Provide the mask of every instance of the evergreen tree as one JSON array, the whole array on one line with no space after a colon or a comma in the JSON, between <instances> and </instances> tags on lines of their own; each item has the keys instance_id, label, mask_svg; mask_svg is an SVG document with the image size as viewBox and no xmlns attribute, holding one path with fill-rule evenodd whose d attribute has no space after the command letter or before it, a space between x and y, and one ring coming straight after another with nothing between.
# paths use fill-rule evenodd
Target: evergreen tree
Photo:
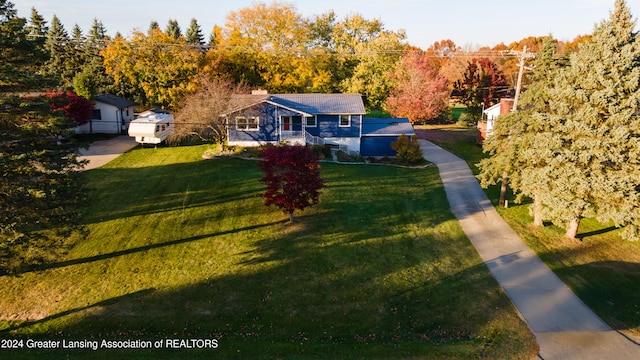
<instances>
[{"instance_id":1,"label":"evergreen tree","mask_svg":"<svg viewBox=\"0 0 640 360\"><path fill-rule=\"evenodd\" d=\"M30 21L29 19L29 24L26 29L29 35L35 38L41 38L44 43L44 38L48 30L45 19L40 15L34 7L32 7L31 12Z\"/></svg>"},{"instance_id":2,"label":"evergreen tree","mask_svg":"<svg viewBox=\"0 0 640 360\"><path fill-rule=\"evenodd\" d=\"M84 43L85 39L82 33L82 30L78 24L75 24L73 28L72 28L70 40L67 57L68 61L66 65L75 69L79 69L82 68L86 60L86 55L84 52Z\"/></svg>"},{"instance_id":3,"label":"evergreen tree","mask_svg":"<svg viewBox=\"0 0 640 360\"><path fill-rule=\"evenodd\" d=\"M0 248L0 274L16 271L51 258L56 248L55 243L64 240L70 233L59 234L59 231L66 231L65 227L77 221L77 204L83 196L82 185L77 171L81 165L77 160L78 145L71 137L61 142L59 137L63 134L69 135L74 124L64 111L52 111L52 103L47 97L35 98L22 98L12 97L1 99L6 111L0 112L0 132L4 141L0 141L0 168L2 172L0 179Z\"/></svg>"},{"instance_id":4,"label":"evergreen tree","mask_svg":"<svg viewBox=\"0 0 640 360\"><path fill-rule=\"evenodd\" d=\"M550 145L550 133L554 131L548 116L550 109L549 103L550 99L549 91L553 86L553 81L560 65L555 55L556 42L550 35L544 41L541 49L533 63L533 70L529 77L532 83L523 94L520 102L522 109L499 117L494 126L493 134L484 144L483 149L492 156L479 162L478 166L481 170L478 176L483 187L502 182L505 189L506 185L505 179L509 180L514 193L518 194L516 201L521 201L523 196L534 198L533 213L535 226L543 226L543 210L541 193L547 188L548 178L546 174L548 164L547 159L552 158L548 152Z\"/></svg>"},{"instance_id":5,"label":"evergreen tree","mask_svg":"<svg viewBox=\"0 0 640 360\"><path fill-rule=\"evenodd\" d=\"M165 33L177 40L177 39L181 37L182 35L181 29L177 21L177 20L170 19L165 29Z\"/></svg>"},{"instance_id":6,"label":"evergreen tree","mask_svg":"<svg viewBox=\"0 0 640 360\"><path fill-rule=\"evenodd\" d=\"M595 216L601 221L611 221L617 226L627 226L622 235L629 239L640 239L638 228L640 220L640 118L638 114L640 102L640 41L634 30L636 24L624 0L616 0L615 9L607 20L597 25L593 34L593 41L581 44L579 52L571 55L570 66L560 73L551 92L552 123L557 124L553 134L555 139L549 171L549 187L543 195L543 201L549 210L549 218L568 227L566 237L575 238L581 218Z\"/></svg>"},{"instance_id":7,"label":"evergreen tree","mask_svg":"<svg viewBox=\"0 0 640 360\"><path fill-rule=\"evenodd\" d=\"M532 210L534 217L533 226L543 226L544 215L543 210L542 195L548 187L548 172L552 166L548 160L552 158L549 149L554 147L554 137L552 133L555 126L552 120L548 115L551 111L550 98L556 75L563 65L562 59L557 56L556 47L556 41L549 35L544 41L533 63L533 69L529 77L532 83L521 96L520 102L525 118L524 123L526 130L524 134L520 135L523 140L521 157L520 174L513 183L522 195L528 196L534 200Z\"/></svg>"},{"instance_id":8,"label":"evergreen tree","mask_svg":"<svg viewBox=\"0 0 640 360\"><path fill-rule=\"evenodd\" d=\"M112 91L113 79L106 74L103 58L100 54L106 47L106 42L109 38L106 34L106 30L102 22L94 18L92 26L87 35L84 47L85 63L80 72L75 75L80 79L74 78L74 88L78 94L85 96L89 90L90 97L86 98L91 98L98 93L104 93ZM77 89L76 84L81 86Z\"/></svg>"},{"instance_id":9,"label":"evergreen tree","mask_svg":"<svg viewBox=\"0 0 640 360\"><path fill-rule=\"evenodd\" d=\"M53 229L61 229L76 219L76 203L82 196L80 179L76 170L80 167L76 157L78 146L71 137L59 142L61 134L69 134L74 125L65 112L52 110L50 98L19 98L7 92L30 90L43 87L33 80L38 79L36 66L40 65L36 56L37 38L28 34L37 35L45 27L41 24L27 29L25 19L18 18L12 4L5 0L0 0L0 87L0 202L0 274L17 270L35 262L43 261L54 253L54 243L68 235L58 236Z\"/></svg>"},{"instance_id":10,"label":"evergreen tree","mask_svg":"<svg viewBox=\"0 0 640 360\"><path fill-rule=\"evenodd\" d=\"M151 21L151 22L148 29L147 34L147 35L151 35L155 30L160 30L160 27L158 22L154 20L155 21Z\"/></svg>"},{"instance_id":11,"label":"evergreen tree","mask_svg":"<svg viewBox=\"0 0 640 360\"><path fill-rule=\"evenodd\" d=\"M70 40L68 34L64 28L58 17L54 15L51 22L51 25L46 35L45 48L48 52L50 57L44 66L44 72L53 81L64 86L68 86L72 83L73 73L73 69L68 66L70 54Z\"/></svg>"},{"instance_id":12,"label":"evergreen tree","mask_svg":"<svg viewBox=\"0 0 640 360\"><path fill-rule=\"evenodd\" d=\"M201 47L205 45L204 38L201 28L197 22L196 18L193 18L188 29L186 33L186 37L187 43L197 45Z\"/></svg>"},{"instance_id":13,"label":"evergreen tree","mask_svg":"<svg viewBox=\"0 0 640 360\"><path fill-rule=\"evenodd\" d=\"M78 24L76 23L72 29L71 36L71 40L73 41L74 45L74 46L81 44L84 38L83 37L82 30Z\"/></svg>"},{"instance_id":14,"label":"evergreen tree","mask_svg":"<svg viewBox=\"0 0 640 360\"><path fill-rule=\"evenodd\" d=\"M31 71L32 62L31 53L34 49L34 43L28 40L25 28L26 20L17 16L17 12L14 8L14 4L5 0L0 0L0 50L0 87L0 92L10 91L32 87L31 84L25 84L24 80L27 73Z\"/></svg>"}]
</instances>

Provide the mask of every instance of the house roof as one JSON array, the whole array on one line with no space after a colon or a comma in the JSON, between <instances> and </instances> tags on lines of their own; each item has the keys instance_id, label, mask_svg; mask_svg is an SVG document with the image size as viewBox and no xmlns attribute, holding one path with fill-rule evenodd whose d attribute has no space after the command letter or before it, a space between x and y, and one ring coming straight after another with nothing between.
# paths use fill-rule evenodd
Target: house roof
<instances>
[{"instance_id":1,"label":"house roof","mask_svg":"<svg viewBox=\"0 0 640 360\"><path fill-rule=\"evenodd\" d=\"M299 110L313 115L324 114L366 114L361 95L357 94L281 94L279 95L272 95L270 100L281 105Z\"/></svg>"},{"instance_id":2,"label":"house roof","mask_svg":"<svg viewBox=\"0 0 640 360\"><path fill-rule=\"evenodd\" d=\"M362 131L362 136L398 136L404 134L410 136L415 135L414 129L408 118L363 118Z\"/></svg>"},{"instance_id":3,"label":"house roof","mask_svg":"<svg viewBox=\"0 0 640 360\"><path fill-rule=\"evenodd\" d=\"M501 104L499 103L496 104L490 107L485 109L484 112L485 114L489 114L493 113L498 112L499 115L500 109Z\"/></svg>"},{"instance_id":4,"label":"house roof","mask_svg":"<svg viewBox=\"0 0 640 360\"><path fill-rule=\"evenodd\" d=\"M136 102L126 99L120 97L112 94L104 94L95 96L95 100L106 104L114 106L120 109L124 109L132 106L139 105Z\"/></svg>"},{"instance_id":5,"label":"house roof","mask_svg":"<svg viewBox=\"0 0 640 360\"><path fill-rule=\"evenodd\" d=\"M357 94L269 94L263 95L235 95L232 99L231 104L231 108L237 110L255 105L259 103L266 102L272 103L287 108L311 115L328 114L366 114L361 95Z\"/></svg>"},{"instance_id":6,"label":"house roof","mask_svg":"<svg viewBox=\"0 0 640 360\"><path fill-rule=\"evenodd\" d=\"M143 117L155 114L170 114L170 112L166 110L159 108L156 107L156 108L149 109L138 114L136 115L139 117Z\"/></svg>"}]
</instances>

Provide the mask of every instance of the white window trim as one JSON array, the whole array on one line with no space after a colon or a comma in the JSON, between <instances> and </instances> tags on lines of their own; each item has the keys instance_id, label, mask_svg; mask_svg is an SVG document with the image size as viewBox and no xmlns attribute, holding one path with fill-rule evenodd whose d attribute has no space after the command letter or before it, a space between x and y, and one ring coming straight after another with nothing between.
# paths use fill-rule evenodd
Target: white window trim
<instances>
[{"instance_id":1,"label":"white window trim","mask_svg":"<svg viewBox=\"0 0 640 360\"><path fill-rule=\"evenodd\" d=\"M313 128L317 127L317 118L314 114L313 116L303 116L304 122L305 127ZM314 120L314 124L313 125L309 125L307 121L310 117L311 118Z\"/></svg>"},{"instance_id":2,"label":"white window trim","mask_svg":"<svg viewBox=\"0 0 640 360\"><path fill-rule=\"evenodd\" d=\"M338 123L339 127L350 127L351 125L351 115L339 115L338 118ZM342 121L343 116L349 117L348 118L348 124L343 126Z\"/></svg>"},{"instance_id":3,"label":"white window trim","mask_svg":"<svg viewBox=\"0 0 640 360\"><path fill-rule=\"evenodd\" d=\"M259 117L251 117L237 116L235 119L236 126L236 130L243 131L259 131ZM255 122L255 128L251 128L249 122L250 119L253 119ZM240 119L244 119L245 121L243 125L247 127L245 128L241 128L239 122Z\"/></svg>"}]
</instances>

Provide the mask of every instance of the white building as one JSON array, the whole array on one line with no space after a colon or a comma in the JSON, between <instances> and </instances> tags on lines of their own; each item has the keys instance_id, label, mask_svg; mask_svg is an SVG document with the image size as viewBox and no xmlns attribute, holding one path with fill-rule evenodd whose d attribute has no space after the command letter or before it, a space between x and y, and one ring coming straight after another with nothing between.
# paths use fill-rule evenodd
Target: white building
<instances>
[{"instance_id":1,"label":"white building","mask_svg":"<svg viewBox=\"0 0 640 360\"><path fill-rule=\"evenodd\" d=\"M134 119L134 106L138 105L137 103L111 94L103 94L95 97L95 103L92 118L88 123L77 127L75 132L84 134L93 133L123 134L127 133L128 124Z\"/></svg>"},{"instance_id":2,"label":"white building","mask_svg":"<svg viewBox=\"0 0 640 360\"><path fill-rule=\"evenodd\" d=\"M498 117L505 114L511 112L514 103L514 99L508 98L502 98L499 103L488 108L483 111L484 115L486 116L486 120L479 121L477 126L478 130L477 137L477 143L480 144L492 135L495 122Z\"/></svg>"}]
</instances>

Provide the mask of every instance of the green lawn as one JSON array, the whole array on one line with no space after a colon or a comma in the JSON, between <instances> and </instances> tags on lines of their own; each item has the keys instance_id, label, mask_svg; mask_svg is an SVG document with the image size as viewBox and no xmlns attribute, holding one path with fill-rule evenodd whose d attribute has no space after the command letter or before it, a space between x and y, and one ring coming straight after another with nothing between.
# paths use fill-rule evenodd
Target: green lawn
<instances>
[{"instance_id":1,"label":"green lawn","mask_svg":"<svg viewBox=\"0 0 640 360\"><path fill-rule=\"evenodd\" d=\"M323 164L322 175L327 185L317 206L299 214L297 223L287 224L283 212L262 206L260 174L255 162L231 158L202 160L203 146L135 149L101 168L86 172L90 189L88 205L82 220L87 236L71 242L64 257L38 271L0 277L0 339L101 340L217 339L218 349L188 350L0 350L1 358L184 358L481 358L529 358L537 351L534 339L461 230L450 211L435 167L412 169L366 165Z\"/></svg>"},{"instance_id":2,"label":"green lawn","mask_svg":"<svg viewBox=\"0 0 640 360\"><path fill-rule=\"evenodd\" d=\"M567 285L611 327L640 342L640 291L637 285L640 281L640 243L623 240L611 224L602 224L592 219L585 219L580 223L579 240L575 241L564 239L564 230L550 224L538 230L529 226L533 220L529 213L529 203L516 205L512 204L508 209L498 208L499 212L507 222ZM475 129L462 130L454 125L423 128L424 134L429 136L440 145L468 161L473 171L478 172L474 165L484 156L480 147L474 145ZM485 191L496 206L500 189L496 186Z\"/></svg>"}]
</instances>

